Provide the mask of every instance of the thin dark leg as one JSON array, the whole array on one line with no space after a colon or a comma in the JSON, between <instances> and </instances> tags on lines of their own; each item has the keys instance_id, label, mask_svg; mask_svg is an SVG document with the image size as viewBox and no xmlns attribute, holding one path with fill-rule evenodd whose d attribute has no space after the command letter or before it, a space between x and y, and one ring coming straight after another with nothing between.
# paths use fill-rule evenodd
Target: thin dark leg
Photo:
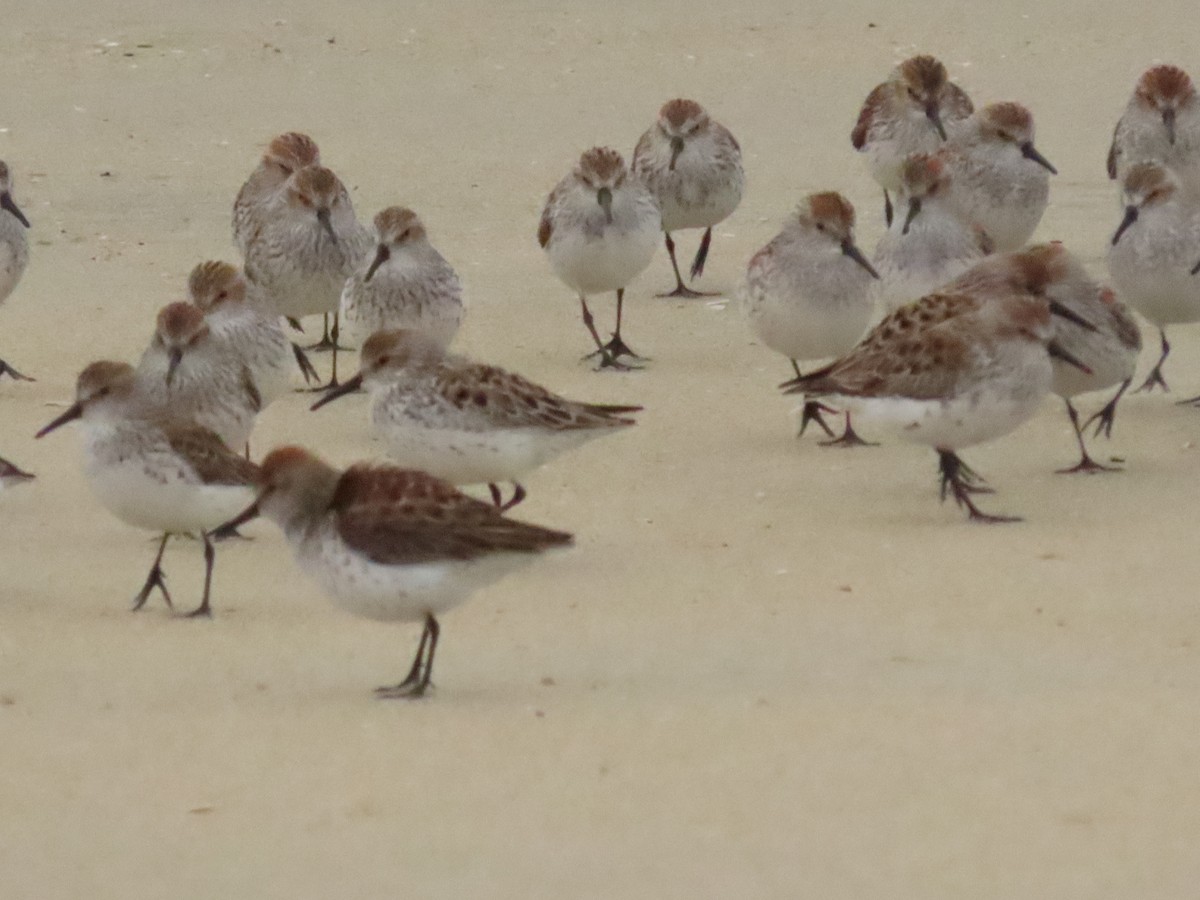
<instances>
[{"instance_id":1,"label":"thin dark leg","mask_svg":"<svg viewBox=\"0 0 1200 900\"><path fill-rule=\"evenodd\" d=\"M965 466L953 451L938 449L940 479L940 497L944 501L948 490L952 493L957 504L968 511L969 520L988 524L1021 521L1018 517L985 514L978 509L971 498L971 494L981 492L973 482L978 482L978 476Z\"/></svg>"},{"instance_id":2,"label":"thin dark leg","mask_svg":"<svg viewBox=\"0 0 1200 900\"><path fill-rule=\"evenodd\" d=\"M885 188L884 192L885 202L885 222L888 227L891 225L894 217L894 209L888 192Z\"/></svg>"},{"instance_id":3,"label":"thin dark leg","mask_svg":"<svg viewBox=\"0 0 1200 900\"><path fill-rule=\"evenodd\" d=\"M1164 331L1160 326L1161 350L1161 355L1154 367L1143 383L1136 392L1151 391L1158 385L1166 392L1170 390L1162 374L1161 369L1170 351L1170 346Z\"/></svg>"},{"instance_id":4,"label":"thin dark leg","mask_svg":"<svg viewBox=\"0 0 1200 900\"><path fill-rule=\"evenodd\" d=\"M708 253L710 248L712 232L711 226L705 230L690 270L690 276L693 281L702 276Z\"/></svg>"},{"instance_id":5,"label":"thin dark leg","mask_svg":"<svg viewBox=\"0 0 1200 900\"><path fill-rule=\"evenodd\" d=\"M1057 470L1055 474L1069 474L1082 472L1093 473L1116 471L1121 471L1116 467L1105 466L1094 461L1087 452L1077 411L1070 400L1064 398L1070 420L1074 429L1081 455L1080 461L1073 467Z\"/></svg>"},{"instance_id":6,"label":"thin dark leg","mask_svg":"<svg viewBox=\"0 0 1200 900\"><path fill-rule=\"evenodd\" d=\"M333 351L337 349L347 350L347 347L338 347L337 343L338 335L338 312L333 314L333 326L331 331L329 313L323 314L323 335L320 341L306 348L315 352ZM294 320L289 319L293 326L298 328L299 323Z\"/></svg>"},{"instance_id":7,"label":"thin dark leg","mask_svg":"<svg viewBox=\"0 0 1200 900\"><path fill-rule=\"evenodd\" d=\"M25 375L16 370L4 360L0 360L0 377L7 375L17 381L27 381L32 382L36 380Z\"/></svg>"},{"instance_id":8,"label":"thin dark leg","mask_svg":"<svg viewBox=\"0 0 1200 900\"><path fill-rule=\"evenodd\" d=\"M669 233L664 232L666 245L671 263L677 282L675 289L670 292L656 295L660 297L673 297L696 298L710 295L690 289L684 283L677 262L674 241Z\"/></svg>"},{"instance_id":9,"label":"thin dark leg","mask_svg":"<svg viewBox=\"0 0 1200 900\"><path fill-rule=\"evenodd\" d=\"M143 586L135 598L132 610L137 611L143 608L152 590L156 587L161 591L168 608L173 610L173 604L165 583L165 576L160 565L170 534L166 532L162 538L154 562Z\"/></svg>"},{"instance_id":10,"label":"thin dark leg","mask_svg":"<svg viewBox=\"0 0 1200 900\"><path fill-rule=\"evenodd\" d=\"M845 413L845 428L843 434L839 437L832 440L821 442L821 446L832 447L842 447L846 448L858 446L878 446L878 444L867 441L858 436L852 427L851 422L851 413L847 410Z\"/></svg>"},{"instance_id":11,"label":"thin dark leg","mask_svg":"<svg viewBox=\"0 0 1200 900\"><path fill-rule=\"evenodd\" d=\"M306 383L311 384L315 381L319 382L319 375L316 370L305 351L297 344L293 342L292 347L294 356Z\"/></svg>"},{"instance_id":12,"label":"thin dark leg","mask_svg":"<svg viewBox=\"0 0 1200 900\"><path fill-rule=\"evenodd\" d=\"M797 438L802 436L810 422L815 422L831 438L835 437L834 432L824 420L822 413L836 415L838 411L814 399L805 398L800 425L797 434Z\"/></svg>"},{"instance_id":13,"label":"thin dark leg","mask_svg":"<svg viewBox=\"0 0 1200 900\"><path fill-rule=\"evenodd\" d=\"M597 346L597 351L601 359L599 369L610 368L621 370L629 370L629 366L619 363L608 350L602 341L595 327L594 320L587 305L585 296L581 295L580 299L583 321Z\"/></svg>"},{"instance_id":14,"label":"thin dark leg","mask_svg":"<svg viewBox=\"0 0 1200 900\"><path fill-rule=\"evenodd\" d=\"M622 356L628 356L635 359L646 359L637 354L625 344L620 334L622 320L624 288L617 289L616 328L610 341L602 348L607 351L614 360ZM584 358L590 358L600 355L601 351L597 350Z\"/></svg>"},{"instance_id":15,"label":"thin dark leg","mask_svg":"<svg viewBox=\"0 0 1200 900\"><path fill-rule=\"evenodd\" d=\"M792 358L790 361L797 379L803 377L800 369L796 360Z\"/></svg>"},{"instance_id":16,"label":"thin dark leg","mask_svg":"<svg viewBox=\"0 0 1200 900\"><path fill-rule=\"evenodd\" d=\"M412 666L404 681L394 686L377 688L375 694L381 698L394 698L415 699L421 697L432 684L431 679L433 661L440 630L439 624L431 614L427 614L417 653Z\"/></svg>"},{"instance_id":17,"label":"thin dark leg","mask_svg":"<svg viewBox=\"0 0 1200 900\"><path fill-rule=\"evenodd\" d=\"M1121 385L1118 391L1110 401L1098 412L1089 417L1082 426L1082 430L1086 431L1093 421L1098 421L1094 434L1096 438L1103 432L1107 438L1111 438L1111 434L1118 402L1131 384L1131 379L1127 379Z\"/></svg>"},{"instance_id":18,"label":"thin dark leg","mask_svg":"<svg viewBox=\"0 0 1200 900\"><path fill-rule=\"evenodd\" d=\"M498 508L502 509L503 507L502 492L498 484L494 483L489 483L488 488L494 505Z\"/></svg>"},{"instance_id":19,"label":"thin dark leg","mask_svg":"<svg viewBox=\"0 0 1200 900\"><path fill-rule=\"evenodd\" d=\"M506 511L516 506L524 500L526 496L526 491L520 483L513 482L515 490L513 496L505 503L499 506L501 511Z\"/></svg>"},{"instance_id":20,"label":"thin dark leg","mask_svg":"<svg viewBox=\"0 0 1200 900\"><path fill-rule=\"evenodd\" d=\"M201 537L204 543L205 571L205 578L201 605L186 615L186 618L211 618L210 595L212 576L215 559L215 549L207 532L201 531Z\"/></svg>"}]
</instances>

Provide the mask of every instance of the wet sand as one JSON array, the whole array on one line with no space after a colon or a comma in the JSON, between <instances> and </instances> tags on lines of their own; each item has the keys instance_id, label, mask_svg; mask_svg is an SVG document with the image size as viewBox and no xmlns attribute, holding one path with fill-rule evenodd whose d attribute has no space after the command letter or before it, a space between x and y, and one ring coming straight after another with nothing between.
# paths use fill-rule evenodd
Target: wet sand
<instances>
[{"instance_id":1,"label":"wet sand","mask_svg":"<svg viewBox=\"0 0 1200 900\"><path fill-rule=\"evenodd\" d=\"M588 145L607 142L627 153L667 97L697 98L742 140L749 182L743 206L717 231L703 288L732 292L747 261L805 192L838 188L860 208L860 244L870 249L882 228L879 196L847 139L861 100L899 58L935 52L978 102L1019 98L1035 112L1039 148L1060 170L1038 238L1061 238L1098 273L1119 211L1103 167L1112 127L1140 71L1161 59L1200 73L1187 5L1167 2L1133 21L1125 4L1080 2L961 12L959 4L541 4L320 4L90 4L18 2L0 35L0 146L33 229L31 267L0 313L0 354L38 382L0 385L0 454L38 473L35 484L0 495L0 894L6 897L1109 897L1193 897L1199 873L1197 613L1200 413L1172 402L1200 391L1200 329L1175 328L1167 376L1175 393L1130 396L1098 458L1124 458L1124 473L1066 478L1052 471L1075 461L1074 439L1057 398L1012 436L963 454L999 491L983 508L1027 517L1021 525L977 528L937 500L934 454L908 445L840 452L793 439L788 402L773 390L790 369L751 339L733 303L653 299L672 279L664 252L628 293L626 339L653 360L642 372L596 374L578 360L589 346L573 297L551 274L534 237L543 196ZM218 552L213 622L174 621L157 602L137 616L127 610L155 550L151 538L115 521L86 492L77 433L31 439L70 396L75 373L92 358L137 358L160 306L183 296L185 274L204 257L234 258L229 236L231 199L272 133L307 130L351 188L360 217L397 202L419 210L434 242L463 275L470 308L458 346L580 399L646 405L637 429L585 448L531 476L520 517L576 532L578 547L505 580L444 618L434 697L422 703L375 702L370 689L404 675L418 630L359 621L334 609L298 570L269 522ZM298 394L263 414L254 449L301 441L340 464L375 455L360 397L311 415ZM199 598L200 547L179 541L166 556L171 590L185 608ZM698 233L680 235L681 259L691 259Z\"/></svg>"}]
</instances>

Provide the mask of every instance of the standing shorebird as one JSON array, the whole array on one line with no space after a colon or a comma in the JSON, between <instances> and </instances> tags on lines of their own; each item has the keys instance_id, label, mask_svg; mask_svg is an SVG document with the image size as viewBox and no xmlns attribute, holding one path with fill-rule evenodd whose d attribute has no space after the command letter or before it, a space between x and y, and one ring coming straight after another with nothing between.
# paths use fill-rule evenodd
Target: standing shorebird
<instances>
[{"instance_id":1,"label":"standing shorebird","mask_svg":"<svg viewBox=\"0 0 1200 900\"><path fill-rule=\"evenodd\" d=\"M424 225L415 212L402 207L389 207L376 214L374 221L377 243L374 256L368 255L345 284L341 298L342 328L350 331L358 344L377 331L404 328L420 329L443 346L448 346L460 327L464 312L461 283L454 269L429 242Z\"/></svg>"},{"instance_id":2,"label":"standing shorebird","mask_svg":"<svg viewBox=\"0 0 1200 900\"><path fill-rule=\"evenodd\" d=\"M23 275L28 262L28 244L25 232L31 224L13 200L11 175L6 163L0 160L0 305L4 302L15 288ZM33 381L0 358L0 377L6 374L16 380Z\"/></svg>"},{"instance_id":3,"label":"standing shorebird","mask_svg":"<svg viewBox=\"0 0 1200 900\"><path fill-rule=\"evenodd\" d=\"M229 345L213 335L200 308L184 301L164 306L157 316L155 334L139 361L138 370L142 390L148 399L177 418L190 420L216 433L228 446L239 448L247 445L257 415L264 405L253 372L244 358Z\"/></svg>"},{"instance_id":4,"label":"standing shorebird","mask_svg":"<svg viewBox=\"0 0 1200 900\"><path fill-rule=\"evenodd\" d=\"M1053 371L1052 392L1063 398L1080 450L1080 460L1074 467L1057 470L1062 474L1111 471L1112 467L1095 462L1087 452L1082 431L1094 420L1099 420L1096 435L1103 431L1110 436L1118 402L1130 384L1142 345L1140 330L1132 315L1109 288L1103 287L1090 276L1082 264L1058 242L1031 247L1028 252L1047 266L1048 280L1044 293L1048 300L1056 304L1055 310L1067 310L1091 326L1085 327L1058 314L1053 316L1056 344L1088 367L1089 372L1059 359L1052 359ZM1113 398L1082 427L1072 399L1076 395L1105 389L1115 385L1121 385Z\"/></svg>"},{"instance_id":5,"label":"standing shorebird","mask_svg":"<svg viewBox=\"0 0 1200 900\"><path fill-rule=\"evenodd\" d=\"M245 274L253 289L260 292L265 305L298 326L303 316L328 313L334 314L331 386L337 383L337 316L343 287L369 251L372 242L368 231L358 223L347 189L331 170L318 166L310 166L294 172L264 212L263 221L246 246Z\"/></svg>"},{"instance_id":6,"label":"standing shorebird","mask_svg":"<svg viewBox=\"0 0 1200 900\"><path fill-rule=\"evenodd\" d=\"M962 123L940 153L949 177L949 198L963 219L983 228L999 252L1014 251L1024 246L1039 224L1048 203L1050 176L1058 171L1034 146L1034 124L1029 110L1015 102L1003 102L985 105Z\"/></svg>"},{"instance_id":7,"label":"standing shorebird","mask_svg":"<svg viewBox=\"0 0 1200 900\"><path fill-rule=\"evenodd\" d=\"M928 294L962 273L993 251L992 241L984 231L963 218L950 202L950 179L943 163L936 155L914 154L907 159L902 169L896 204L900 212L877 245L872 262L879 276L873 292L884 311L890 311Z\"/></svg>"},{"instance_id":8,"label":"standing shorebird","mask_svg":"<svg viewBox=\"0 0 1200 900\"><path fill-rule=\"evenodd\" d=\"M557 184L545 202L536 236L558 278L579 294L583 321L596 344L601 368L629 368L618 361L620 356L638 357L621 338L623 296L626 285L647 268L654 254L661 229L659 206L647 188L637 178L630 178L623 157L611 148L597 147L584 152L574 169ZM587 295L615 291L617 295L616 326L609 343L602 342L587 304Z\"/></svg>"},{"instance_id":9,"label":"standing shorebird","mask_svg":"<svg viewBox=\"0 0 1200 900\"><path fill-rule=\"evenodd\" d=\"M930 55L919 55L901 62L890 74L888 80L876 86L867 96L851 134L853 149L866 154L872 177L884 190L886 223L890 225L894 217L890 193L901 188L901 168L906 158L913 153L935 153L959 121L968 117L974 110L971 100L961 88L949 80L945 65Z\"/></svg>"},{"instance_id":10,"label":"standing shorebird","mask_svg":"<svg viewBox=\"0 0 1200 900\"><path fill-rule=\"evenodd\" d=\"M284 331L281 317L248 298L246 280L238 268L222 261L207 261L197 265L188 276L189 299L201 312L215 342L246 365L260 400L260 407L264 408L288 390L294 370L299 367L307 382L319 378L304 352L289 340Z\"/></svg>"},{"instance_id":11,"label":"standing shorebird","mask_svg":"<svg viewBox=\"0 0 1200 900\"><path fill-rule=\"evenodd\" d=\"M740 294L743 311L755 335L766 347L787 356L798 379L802 377L798 361L834 358L851 349L864 333L871 317L871 282L879 276L854 243L854 207L838 193L826 192L808 195L778 235L750 260ZM822 412L835 412L814 398L805 397L798 434L813 420L833 439L833 433L822 417ZM843 436L824 444L847 446L865 443L854 433L847 411Z\"/></svg>"},{"instance_id":12,"label":"standing shorebird","mask_svg":"<svg viewBox=\"0 0 1200 900\"><path fill-rule=\"evenodd\" d=\"M1138 391L1150 391L1156 386L1169 390L1162 373L1162 367L1171 349L1164 330L1167 325L1200 321L1200 279L1193 276L1192 271L1200 244L1200 206L1184 192L1177 176L1166 167L1152 163L1140 163L1128 169L1123 181L1124 215L1112 239L1108 254L1108 267L1119 296L1159 329L1162 354Z\"/></svg>"},{"instance_id":13,"label":"standing shorebird","mask_svg":"<svg viewBox=\"0 0 1200 900\"><path fill-rule=\"evenodd\" d=\"M205 556L205 582L201 604L189 616L211 616L210 596L215 550L209 532L252 500L257 467L228 448L212 430L168 416L139 392L136 371L125 363L102 361L88 365L77 378L76 403L38 432L38 439L70 421L81 419L85 432L85 474L92 490L105 508L126 524L164 534L153 565L134 602L133 610L142 609L153 590L158 587L169 607L173 606L160 562L171 534L201 533Z\"/></svg>"},{"instance_id":14,"label":"standing shorebird","mask_svg":"<svg viewBox=\"0 0 1200 900\"><path fill-rule=\"evenodd\" d=\"M660 206L665 242L677 283L673 291L658 296L700 297L705 295L684 285L678 266L672 232L682 229L701 228L705 229L690 271L691 280L702 276L710 246L713 227L728 217L739 205L744 189L744 175L740 146L729 130L713 120L697 102L684 99L674 99L664 104L654 125L641 136L633 153L632 172L646 184Z\"/></svg>"},{"instance_id":15,"label":"standing shorebird","mask_svg":"<svg viewBox=\"0 0 1200 900\"><path fill-rule=\"evenodd\" d=\"M275 449L263 462L257 500L227 525L232 528L263 514L281 527L300 565L344 610L377 621L423 622L423 629L416 655L406 677L397 685L376 689L377 697L416 699L432 686L433 661L440 633L438 617L464 601L481 587L527 565L541 552L571 544L571 534L507 519L495 507L462 494L447 483L425 473L389 466L358 464L340 472L299 446Z\"/></svg>"},{"instance_id":16,"label":"standing shorebird","mask_svg":"<svg viewBox=\"0 0 1200 900\"><path fill-rule=\"evenodd\" d=\"M1152 162L1167 166L1177 174L1188 191L1200 196L1200 101L1193 81L1185 71L1173 65L1158 65L1149 69L1140 77L1124 112L1116 125L1107 161L1109 179L1123 181L1130 168L1140 163Z\"/></svg>"},{"instance_id":17,"label":"standing shorebird","mask_svg":"<svg viewBox=\"0 0 1200 900\"><path fill-rule=\"evenodd\" d=\"M1088 370L1056 343L1050 303L1041 295L1050 277L1044 261L1027 254L1009 254L984 261L960 279L958 289L932 294L897 309L876 326L855 349L829 366L784 384L785 393L827 394L845 397L862 416L880 426L890 426L898 438L931 446L938 453L942 499L949 491L974 522L1015 522L1015 518L981 513L971 495L991 491L959 457L957 451L1007 434L1033 415L1053 383L1052 356Z\"/></svg>"},{"instance_id":18,"label":"standing shorebird","mask_svg":"<svg viewBox=\"0 0 1200 900\"><path fill-rule=\"evenodd\" d=\"M568 400L511 372L446 354L443 346L423 332L398 330L375 333L361 348L361 372L315 403L313 410L364 385L372 392L371 425L395 459L405 467L422 470L458 485L488 483L495 504L505 510L519 503L526 494L519 480L554 457L595 438L615 433L636 423L627 415L640 411L642 407L591 404ZM515 493L507 503L501 502L500 482L512 482Z\"/></svg>"}]
</instances>

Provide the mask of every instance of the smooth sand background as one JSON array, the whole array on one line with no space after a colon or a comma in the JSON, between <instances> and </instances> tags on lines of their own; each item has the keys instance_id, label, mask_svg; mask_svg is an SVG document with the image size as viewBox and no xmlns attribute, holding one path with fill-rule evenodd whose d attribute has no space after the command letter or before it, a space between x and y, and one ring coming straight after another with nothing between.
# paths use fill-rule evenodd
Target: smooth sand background
<instances>
[{"instance_id":1,"label":"smooth sand background","mask_svg":"<svg viewBox=\"0 0 1200 900\"><path fill-rule=\"evenodd\" d=\"M1171 403L1200 389L1200 335L1180 326L1167 372L1175 394L1130 397L1100 458L1125 457L1125 473L1071 478L1051 474L1076 456L1058 400L1015 434L965 455L1000 491L983 508L1027 516L1024 525L976 528L936 499L934 454L908 445L844 452L793 439L787 402L773 390L789 368L751 340L733 305L653 299L671 280L664 252L631 290L626 337L654 360L643 372L595 374L577 360L589 346L572 297L552 276L533 237L543 196L588 145L607 142L628 153L665 98L698 98L742 140L750 186L740 210L718 230L704 287L726 292L803 193L840 188L859 206L864 248L881 233L880 199L847 139L862 98L905 55L933 51L977 100L1022 99L1036 113L1039 147L1060 169L1039 238L1061 238L1098 272L1119 212L1102 168L1111 130L1140 71L1162 59L1199 71L1191 4L1061 4L667 3L44 3L9 0L0 37L0 154L15 170L17 198L33 223L31 267L0 315L0 354L39 381L0 384L0 453L38 472L36 484L0 495L0 894L6 898L277 897L1194 897L1200 876L1196 514L1200 413ZM174 621L157 600L139 616L127 610L155 550L150 538L113 520L86 492L77 433L31 439L70 396L75 373L92 358L134 358L197 260L233 256L228 233L231 199L274 132L305 129L352 188L360 216L397 202L419 209L436 244L464 275L471 305L460 348L577 397L647 406L637 430L581 450L533 476L519 516L577 532L578 549L525 570L445 617L435 696L423 703L375 702L370 688L403 676L417 631L365 622L335 611L299 572L269 522L219 551L212 622ZM301 441L341 464L372 455L362 397L311 415L298 395L264 413L254 447ZM200 547L179 542L167 555L170 585L185 608L199 597ZM698 234L681 235L681 258L690 260Z\"/></svg>"}]
</instances>

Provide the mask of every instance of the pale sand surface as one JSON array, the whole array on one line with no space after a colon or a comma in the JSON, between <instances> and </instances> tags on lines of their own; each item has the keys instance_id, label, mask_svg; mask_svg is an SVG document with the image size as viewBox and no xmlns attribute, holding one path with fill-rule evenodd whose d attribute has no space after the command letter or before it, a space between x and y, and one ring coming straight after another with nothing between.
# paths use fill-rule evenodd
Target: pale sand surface
<instances>
[{"instance_id":1,"label":"pale sand surface","mask_svg":"<svg viewBox=\"0 0 1200 900\"><path fill-rule=\"evenodd\" d=\"M1160 59L1200 72L1192 4L1030 4L791 4L444 4L7 3L0 35L0 155L15 169L17 198L33 223L33 263L0 315L0 354L39 381L0 384L0 453L39 473L35 485L0 495L0 895L6 898L299 897L1194 897L1200 877L1196 523L1200 413L1171 403L1200 389L1200 329L1177 328L1167 374L1175 394L1130 397L1100 458L1125 457L1124 474L1068 478L1051 474L1076 456L1058 400L1015 434L965 455L1000 491L983 508L1027 516L1024 525L975 528L936 498L933 453L904 445L844 453L793 440L787 402L773 390L789 368L751 340L734 307L652 299L671 279L664 252L630 292L626 338L654 360L642 373L594 374L577 359L589 346L572 297L552 276L533 237L543 196L588 145L608 142L628 153L665 98L694 96L742 140L750 183L743 207L717 231L705 288L731 291L750 257L805 192L840 188L858 205L867 250L881 231L880 199L847 141L860 101L896 60L920 49L938 54L977 100L1022 99L1035 111L1040 150L1060 168L1040 238L1062 238L1098 272L1119 211L1102 169L1112 127L1140 70ZM85 490L77 433L32 441L89 359L134 357L195 261L232 256L230 202L270 135L305 129L351 186L362 217L395 202L413 206L465 280L471 306L460 347L576 397L646 405L639 427L537 472L519 516L577 532L578 548L523 571L445 617L435 696L423 703L375 702L370 688L403 676L418 630L367 623L335 611L295 567L273 525L219 550L212 622L172 621L159 602L135 617L127 607L154 553L150 538L113 520ZM254 447L302 441L341 464L373 454L360 397L311 415L294 395L263 415ZM199 598L200 548L180 542L167 553L170 585L185 608ZM681 259L690 260L698 233L681 235Z\"/></svg>"}]
</instances>

